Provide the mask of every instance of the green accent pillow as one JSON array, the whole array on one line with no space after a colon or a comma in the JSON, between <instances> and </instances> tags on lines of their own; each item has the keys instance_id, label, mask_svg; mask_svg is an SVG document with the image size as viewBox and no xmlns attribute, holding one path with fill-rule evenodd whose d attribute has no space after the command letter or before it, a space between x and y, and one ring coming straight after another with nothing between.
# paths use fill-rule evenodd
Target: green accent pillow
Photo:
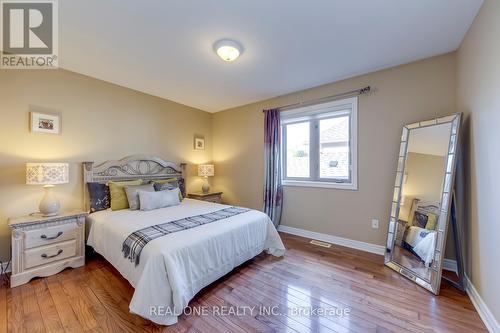
<instances>
[{"instance_id":1,"label":"green accent pillow","mask_svg":"<svg viewBox=\"0 0 500 333\"><path fill-rule=\"evenodd\" d=\"M428 213L428 220L425 226L425 229L430 230L435 230L437 222L437 215L436 215L432 213Z\"/></svg>"},{"instance_id":2,"label":"green accent pillow","mask_svg":"<svg viewBox=\"0 0 500 333\"><path fill-rule=\"evenodd\" d=\"M129 181L123 181L119 182L111 181L108 183L110 192L111 200L111 204L110 206L113 211L125 209L129 208L128 199L125 190L124 186L142 185L142 178L137 180Z\"/></svg>"}]
</instances>

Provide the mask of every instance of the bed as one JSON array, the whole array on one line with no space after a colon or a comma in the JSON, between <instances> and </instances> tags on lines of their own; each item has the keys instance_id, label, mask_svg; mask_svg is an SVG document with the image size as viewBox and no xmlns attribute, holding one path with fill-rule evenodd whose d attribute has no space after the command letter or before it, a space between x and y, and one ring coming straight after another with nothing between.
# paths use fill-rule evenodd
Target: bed
<instances>
[{"instance_id":1,"label":"bed","mask_svg":"<svg viewBox=\"0 0 500 333\"><path fill-rule=\"evenodd\" d=\"M436 232L433 230L429 230L415 226L410 226L407 230L404 242L407 244L406 247L418 256L424 263L428 268L433 260L435 246L436 242Z\"/></svg>"},{"instance_id":2,"label":"bed","mask_svg":"<svg viewBox=\"0 0 500 333\"><path fill-rule=\"evenodd\" d=\"M162 325L174 324L191 299L203 288L228 273L236 267L264 251L275 256L283 256L285 249L276 229L267 215L254 209L204 225L170 234L151 240L142 250L140 260L137 264L122 254L122 246L129 235L140 229L189 217L219 211L230 206L184 198L180 205L147 211L142 211L126 209L113 211L109 209L91 213L88 218L89 232L87 244L109 261L135 289L129 308L131 312ZM149 180L170 177L184 178L183 166L179 167L158 157L148 156L134 156L118 161L110 161L95 167L92 162L84 162L84 185L88 182L106 182L112 180L137 179ZM88 193L85 191L85 204L88 208Z\"/></svg>"},{"instance_id":3,"label":"bed","mask_svg":"<svg viewBox=\"0 0 500 333\"><path fill-rule=\"evenodd\" d=\"M439 205L431 203L422 203L419 199L414 199L412 205L410 216L411 225L407 226L403 239L403 246L419 257L428 268L430 266L434 257L434 253L436 245L436 233L435 228L439 214ZM427 225L430 221L430 216L433 216L432 226Z\"/></svg>"}]
</instances>

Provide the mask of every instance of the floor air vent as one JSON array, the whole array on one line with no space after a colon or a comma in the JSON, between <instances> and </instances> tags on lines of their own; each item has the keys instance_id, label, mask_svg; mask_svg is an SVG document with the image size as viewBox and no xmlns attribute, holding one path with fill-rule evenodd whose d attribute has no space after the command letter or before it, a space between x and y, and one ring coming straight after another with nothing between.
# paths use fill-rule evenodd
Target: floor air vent
<instances>
[{"instance_id":1,"label":"floor air vent","mask_svg":"<svg viewBox=\"0 0 500 333\"><path fill-rule=\"evenodd\" d=\"M329 248L333 245L329 243L316 240L311 240L310 243L311 244L318 246L325 247L325 248Z\"/></svg>"}]
</instances>

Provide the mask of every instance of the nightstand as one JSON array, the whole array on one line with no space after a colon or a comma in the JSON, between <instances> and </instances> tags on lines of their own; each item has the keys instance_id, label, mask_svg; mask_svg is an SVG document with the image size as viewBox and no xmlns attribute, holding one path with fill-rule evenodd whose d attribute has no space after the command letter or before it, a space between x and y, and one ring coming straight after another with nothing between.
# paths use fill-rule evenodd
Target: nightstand
<instances>
[{"instance_id":1,"label":"nightstand","mask_svg":"<svg viewBox=\"0 0 500 333\"><path fill-rule=\"evenodd\" d=\"M80 211L73 211L50 217L44 217L38 214L31 215L15 218L10 218L8 223L12 233L12 264L11 287L19 286L28 282L34 277L41 276L49 276L57 273L68 267L79 267L85 265L85 219L87 213Z\"/></svg>"},{"instance_id":2,"label":"nightstand","mask_svg":"<svg viewBox=\"0 0 500 333\"><path fill-rule=\"evenodd\" d=\"M401 246L402 244L405 231L406 231L407 221L406 221L402 219L398 219L398 221L396 233L396 244Z\"/></svg>"},{"instance_id":3,"label":"nightstand","mask_svg":"<svg viewBox=\"0 0 500 333\"><path fill-rule=\"evenodd\" d=\"M189 193L187 196L188 198L205 201L209 202L220 203L222 202L222 193L224 192L212 192L206 193L200 192L196 192L194 193Z\"/></svg>"}]
</instances>

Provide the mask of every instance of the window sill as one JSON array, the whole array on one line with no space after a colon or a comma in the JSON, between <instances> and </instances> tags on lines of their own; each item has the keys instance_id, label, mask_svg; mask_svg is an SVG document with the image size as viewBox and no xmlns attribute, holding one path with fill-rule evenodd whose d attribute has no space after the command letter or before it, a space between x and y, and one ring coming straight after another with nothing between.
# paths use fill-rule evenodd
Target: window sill
<instances>
[{"instance_id":1,"label":"window sill","mask_svg":"<svg viewBox=\"0 0 500 333\"><path fill-rule=\"evenodd\" d=\"M347 183L322 182L316 181L305 181L287 180L283 180L282 183L283 186L300 187L304 187L327 188L334 189L353 190L357 190L357 184L351 183L347 184Z\"/></svg>"}]
</instances>

